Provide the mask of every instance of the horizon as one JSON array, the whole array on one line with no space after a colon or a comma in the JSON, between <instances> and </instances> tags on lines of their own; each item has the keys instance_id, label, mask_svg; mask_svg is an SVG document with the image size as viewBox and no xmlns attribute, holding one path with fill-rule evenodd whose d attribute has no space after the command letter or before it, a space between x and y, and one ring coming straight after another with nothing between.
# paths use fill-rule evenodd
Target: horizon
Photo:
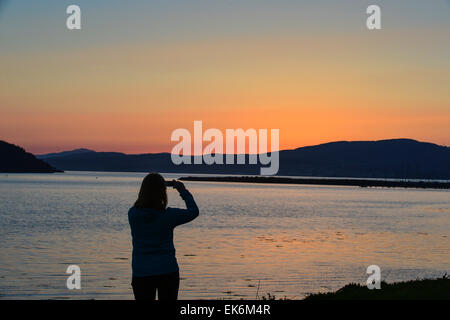
<instances>
[{"instance_id":1,"label":"horizon","mask_svg":"<svg viewBox=\"0 0 450 320\"><path fill-rule=\"evenodd\" d=\"M414 139L408 138L389 138L391 139L368 140L348 140L330 141L318 144L312 145L307 145L295 147L291 149L281 149L277 151L289 151L298 149L302 148L313 147L332 143L349 142L347 143L358 142L370 142L393 141L399 141L403 140L414 141L420 143L424 143L437 145L437 146L450 148L450 146L438 144L438 143L427 141L422 141ZM171 154L171 151L151 152L134 153L130 153L114 150L95 150L90 148L84 147L74 147L76 148L59 151L55 151L44 153L36 154L31 152L34 155L38 156L42 156L50 154L56 154L64 152L70 152L74 151L83 150L95 152L110 153L120 153L128 155L156 154L162 154L164 153ZM216 153L225 155L228 154L224 152L222 153ZM247 155L252 153L245 152ZM4 142L15 144L10 142L6 141ZM191 156L200 156L194 154ZM235 152L234 155L240 154ZM30 152L30 151L25 149L25 151ZM21 148L23 146L17 145Z\"/></svg>"},{"instance_id":2,"label":"horizon","mask_svg":"<svg viewBox=\"0 0 450 320\"><path fill-rule=\"evenodd\" d=\"M119 150L129 154L166 152L171 149L170 133L179 128L191 128L193 120L203 120L205 126L223 131L227 128L243 128L280 129L280 150L344 140L376 140L405 136L421 141L433 141L440 145L450 145L449 125L450 121L450 64L450 6L446 0L427 2L416 0L378 1L382 9L382 30L369 31L365 26L367 2L321 0L313 3L304 1L220 1L158 2L128 1L125 7L114 1L103 2L77 1L82 10L82 29L74 31L66 28L66 3L47 0L37 2L4 0L0 9L0 41L8 45L0 47L0 67L6 76L0 78L0 138L13 142L36 154L73 149L80 146L96 150Z\"/></svg>"}]
</instances>

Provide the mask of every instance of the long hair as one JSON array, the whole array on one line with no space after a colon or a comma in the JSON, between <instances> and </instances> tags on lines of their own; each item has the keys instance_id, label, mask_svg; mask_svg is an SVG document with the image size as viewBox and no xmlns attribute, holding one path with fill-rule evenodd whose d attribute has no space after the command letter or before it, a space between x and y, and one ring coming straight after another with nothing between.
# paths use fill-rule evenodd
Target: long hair
<instances>
[{"instance_id":1,"label":"long hair","mask_svg":"<svg viewBox=\"0 0 450 320\"><path fill-rule=\"evenodd\" d=\"M164 178L160 174L156 173L151 173L146 176L142 182L139 194L137 199L134 205L137 208L148 208L160 210L165 210L167 206L167 194L165 182Z\"/></svg>"}]
</instances>

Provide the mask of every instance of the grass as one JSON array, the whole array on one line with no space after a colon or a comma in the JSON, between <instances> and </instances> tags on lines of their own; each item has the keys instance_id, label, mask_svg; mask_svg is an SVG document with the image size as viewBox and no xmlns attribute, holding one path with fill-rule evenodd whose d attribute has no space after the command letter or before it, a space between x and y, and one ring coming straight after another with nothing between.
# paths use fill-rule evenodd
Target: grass
<instances>
[{"instance_id":1,"label":"grass","mask_svg":"<svg viewBox=\"0 0 450 320\"><path fill-rule=\"evenodd\" d=\"M308 301L319 300L450 300L450 278L445 275L441 278L433 279L415 280L411 281L391 283L382 282L379 290L376 289L370 290L364 285L356 284L349 284L340 289L335 292L312 294L309 295L304 299Z\"/></svg>"}]
</instances>

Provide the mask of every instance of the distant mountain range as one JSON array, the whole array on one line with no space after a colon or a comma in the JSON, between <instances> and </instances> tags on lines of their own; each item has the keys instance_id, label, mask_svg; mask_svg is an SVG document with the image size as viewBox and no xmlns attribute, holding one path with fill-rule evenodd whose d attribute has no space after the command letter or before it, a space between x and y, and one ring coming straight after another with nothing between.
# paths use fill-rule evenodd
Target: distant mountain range
<instances>
[{"instance_id":1,"label":"distant mountain range","mask_svg":"<svg viewBox=\"0 0 450 320\"><path fill-rule=\"evenodd\" d=\"M279 152L280 164L278 175L287 176L353 177L362 178L389 178L412 179L450 179L450 147L408 139L393 139L389 140L372 141L334 142L300 148L292 150L284 150ZM173 165L169 153L129 154L114 152L96 152L85 148L76 150L36 156L58 169L80 171L159 172L170 173L240 174L251 175L259 175L261 165L248 165L248 155L246 155L246 164L222 165Z\"/></svg>"},{"instance_id":2,"label":"distant mountain range","mask_svg":"<svg viewBox=\"0 0 450 320\"><path fill-rule=\"evenodd\" d=\"M76 149L71 151L67 151L56 153L52 153L41 155L37 155L36 157L40 159L52 158L57 157L61 157L74 155L88 153L95 153L95 151L87 149L81 148L80 149Z\"/></svg>"},{"instance_id":3,"label":"distant mountain range","mask_svg":"<svg viewBox=\"0 0 450 320\"><path fill-rule=\"evenodd\" d=\"M0 140L0 172L13 173L48 173L59 172L50 165L44 161L36 158L33 154L27 152L22 148L12 144Z\"/></svg>"}]
</instances>

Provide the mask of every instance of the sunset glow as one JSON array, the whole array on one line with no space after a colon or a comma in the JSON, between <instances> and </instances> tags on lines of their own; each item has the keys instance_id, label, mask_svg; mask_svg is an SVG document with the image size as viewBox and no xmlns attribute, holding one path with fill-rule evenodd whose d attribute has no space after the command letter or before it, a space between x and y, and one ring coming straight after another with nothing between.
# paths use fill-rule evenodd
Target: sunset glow
<instances>
[{"instance_id":1,"label":"sunset glow","mask_svg":"<svg viewBox=\"0 0 450 320\"><path fill-rule=\"evenodd\" d=\"M83 147L103 151L117 151L129 153L168 152L171 148L170 133L177 128L192 129L193 120L202 120L205 126L221 129L232 128L280 128L280 149L287 149L339 140L375 140L395 138L410 138L450 146L450 7L446 1L382 1L387 8L382 31L370 32L364 27L364 3L343 0L339 5L332 3L287 2L283 7L278 1L261 1L257 11L252 10L253 1L189 1L189 5L181 1L171 3L130 1L126 10L115 1L92 4L88 1L79 1L84 13L84 29L74 32L64 29L65 3L9 1L0 10L0 139L22 146L32 153L54 152Z\"/></svg>"}]
</instances>

